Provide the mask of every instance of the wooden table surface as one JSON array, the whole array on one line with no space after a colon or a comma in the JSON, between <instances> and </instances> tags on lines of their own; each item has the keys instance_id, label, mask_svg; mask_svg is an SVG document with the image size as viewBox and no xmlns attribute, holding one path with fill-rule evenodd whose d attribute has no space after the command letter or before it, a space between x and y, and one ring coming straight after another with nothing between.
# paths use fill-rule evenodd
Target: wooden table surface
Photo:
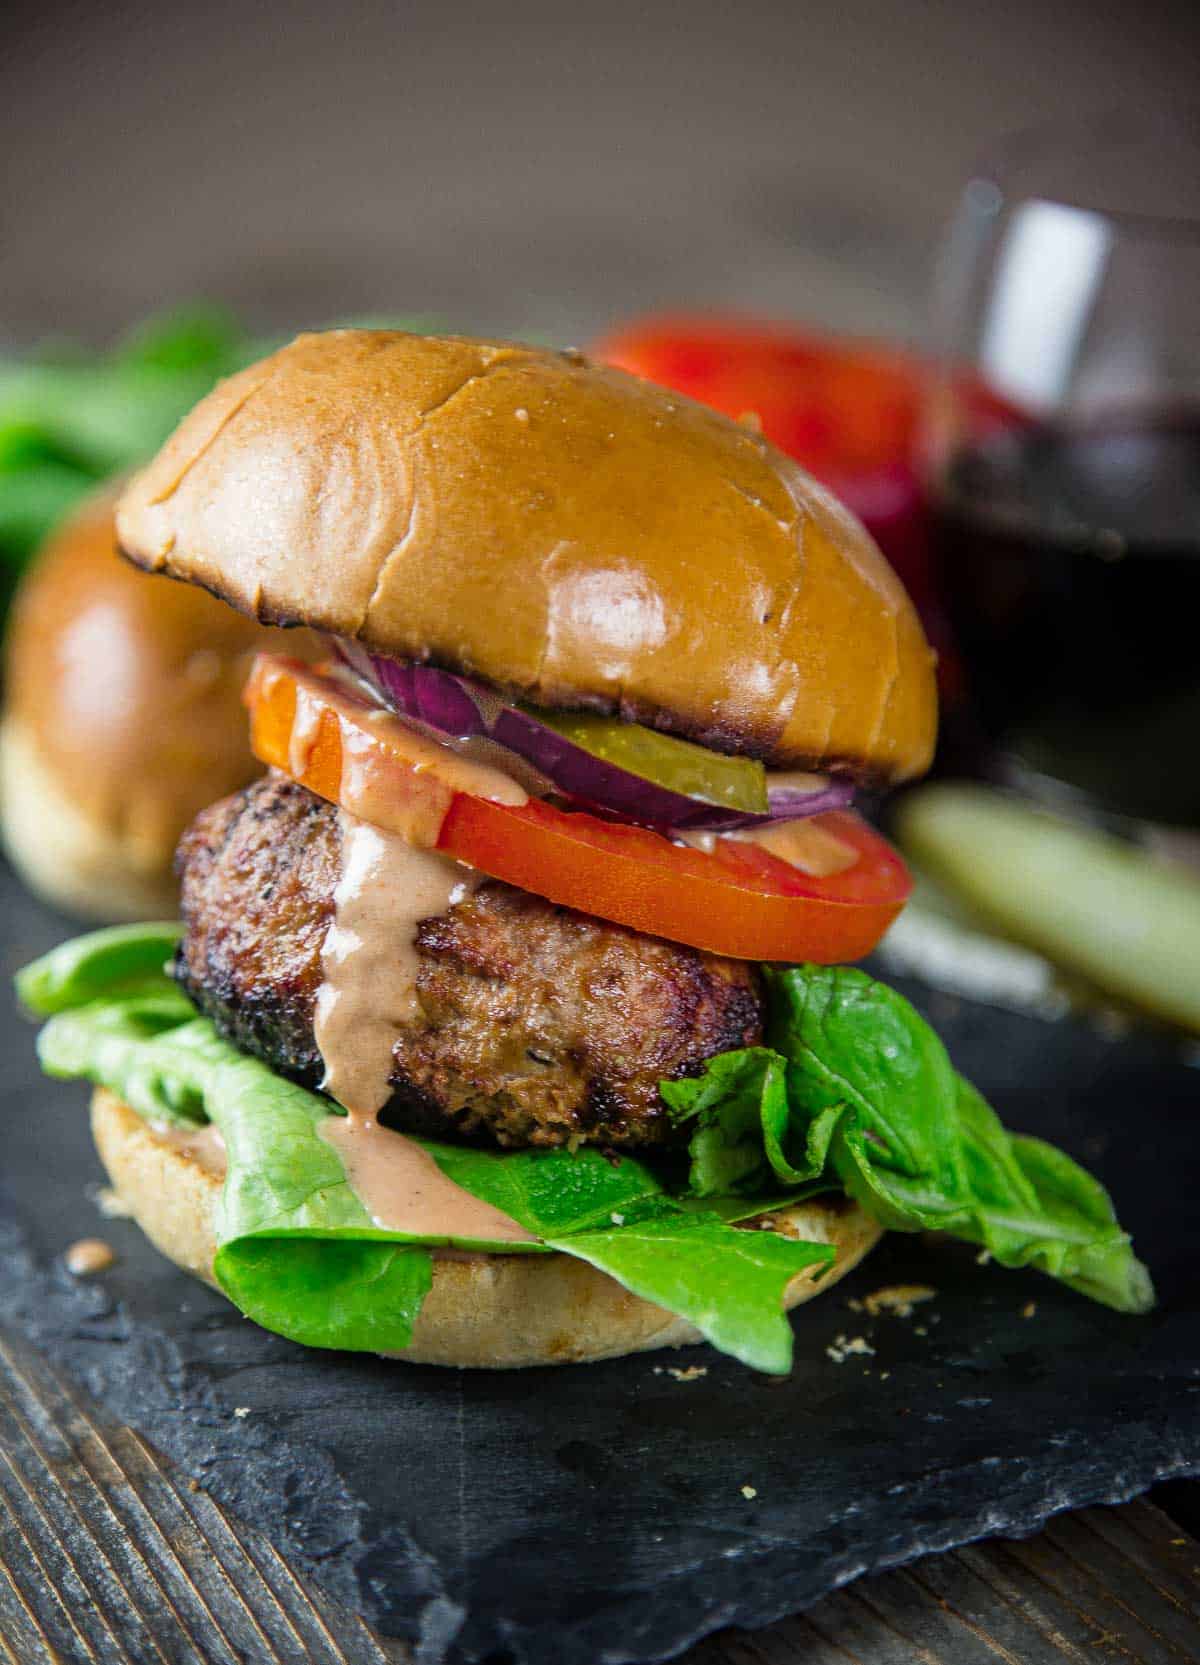
<instances>
[{"instance_id":1,"label":"wooden table surface","mask_svg":"<svg viewBox=\"0 0 1200 1665\"><path fill-rule=\"evenodd\" d=\"M238 1522L127 1427L114 1426L82 1392L15 1335L0 1333L0 1659L7 1665L293 1665L419 1665L405 1645L382 1638L293 1573L265 1537ZM686 1665L1040 1665L1118 1660L1158 1665L1193 1665L1200 1657L1200 1543L1147 1501L1059 1516L1034 1540L984 1542L859 1581L828 1597L806 1613L754 1634L726 1630L686 1654Z\"/></svg>"}]
</instances>

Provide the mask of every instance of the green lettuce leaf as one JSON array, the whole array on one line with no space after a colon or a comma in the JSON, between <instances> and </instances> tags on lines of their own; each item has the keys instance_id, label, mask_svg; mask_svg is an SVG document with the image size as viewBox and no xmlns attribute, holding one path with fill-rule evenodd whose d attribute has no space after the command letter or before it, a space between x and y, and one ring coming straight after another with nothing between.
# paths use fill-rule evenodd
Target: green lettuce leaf
<instances>
[{"instance_id":1,"label":"green lettuce leaf","mask_svg":"<svg viewBox=\"0 0 1200 1665\"><path fill-rule=\"evenodd\" d=\"M698 1125L689 1142L688 1189L695 1198L728 1198L732 1195L748 1195L757 1199L755 1210L797 1202L831 1186L822 1178L824 1161L812 1161L803 1134L792 1114L787 1088L786 1058L766 1047L754 1047L725 1053L711 1059L702 1077L660 1083L660 1092L672 1118L680 1124L694 1119ZM784 1189L784 1193L774 1205L763 1204L763 1196ZM788 1154L798 1136L801 1141L799 1153Z\"/></svg>"},{"instance_id":2,"label":"green lettuce leaf","mask_svg":"<svg viewBox=\"0 0 1200 1665\"><path fill-rule=\"evenodd\" d=\"M827 1268L833 1254L817 1244L801 1244L770 1231L733 1230L715 1214L665 1210L608 1230L548 1240L549 1246L586 1260L636 1294L689 1320L714 1346L768 1373L785 1374L791 1369L793 1336L780 1307L787 1285L804 1266Z\"/></svg>"},{"instance_id":3,"label":"green lettuce leaf","mask_svg":"<svg viewBox=\"0 0 1200 1665\"><path fill-rule=\"evenodd\" d=\"M595 1265L636 1294L686 1318L717 1346L763 1371L788 1369L792 1333L780 1306L787 1281L806 1269L818 1276L833 1251L766 1233L734 1230L735 1222L827 1189L845 1189L885 1226L904 1231L938 1229L987 1248L1002 1265L1034 1267L1121 1311L1145 1311L1154 1294L1102 1187L1064 1154L1035 1139L1009 1134L977 1091L955 1072L940 1040L901 996L852 968L803 967L769 971L770 1045L722 1054L698 1078L661 1085L670 1114L691 1127L686 1175L630 1157L614 1162L592 1149L499 1153L419 1140L454 1183L513 1217L539 1240L527 1246L451 1238L436 1242L497 1252L564 1252ZM30 1009L49 1017L38 1044L47 1072L106 1085L152 1122L216 1122L225 1139L230 1163L217 1223L216 1276L233 1300L264 1326L310 1344L395 1352L406 1345L432 1274L429 1239L380 1230L351 1191L339 1157L317 1131L335 1107L228 1045L170 981L164 970L177 928L153 925L98 932L56 950L21 973L18 989Z\"/></svg>"},{"instance_id":4,"label":"green lettuce leaf","mask_svg":"<svg viewBox=\"0 0 1200 1665\"><path fill-rule=\"evenodd\" d=\"M154 993L175 993L165 971L180 938L182 926L172 922L109 927L63 943L19 971L14 981L19 1002L35 1015L46 1017L81 1006L91 1000L131 994L143 990Z\"/></svg>"},{"instance_id":5,"label":"green lettuce leaf","mask_svg":"<svg viewBox=\"0 0 1200 1665\"><path fill-rule=\"evenodd\" d=\"M38 1038L38 1056L44 1072L58 1079L85 1079L111 1089L146 1120L192 1128L206 1120L205 1055L215 1035L178 991L166 989L110 1000L96 1000L78 1009L59 1013L44 1026Z\"/></svg>"},{"instance_id":6,"label":"green lettuce leaf","mask_svg":"<svg viewBox=\"0 0 1200 1665\"><path fill-rule=\"evenodd\" d=\"M109 1088L151 1122L214 1121L225 1139L229 1164L217 1220L216 1278L240 1308L263 1326L306 1344L391 1353L406 1346L432 1276L430 1239L380 1230L353 1194L338 1156L317 1131L336 1106L279 1076L222 1040L166 977L163 928L148 928L140 942L135 932L96 932L26 969L21 990L30 1008L51 1013L38 1042L43 1065L53 1076L82 1077ZM778 1372L790 1368L791 1330L782 1308L783 1289L796 1274L830 1264L830 1247L732 1228L729 1219L763 1211L764 1201L675 1199L649 1167L629 1157L615 1163L594 1150L494 1153L419 1140L454 1182L507 1213L539 1238L530 1246L443 1237L436 1242L497 1252L566 1253L598 1266L634 1292L686 1318L719 1347L760 1370ZM98 997L108 979L128 992Z\"/></svg>"},{"instance_id":7,"label":"green lettuce leaf","mask_svg":"<svg viewBox=\"0 0 1200 1665\"><path fill-rule=\"evenodd\" d=\"M828 1167L860 1204L891 1230L940 1230L985 1247L1003 1266L1033 1266L1119 1311L1146 1312L1155 1300L1148 1271L1135 1256L1104 1189L1067 1156L1042 1142L1009 1134L979 1093L954 1071L941 1040L900 994L853 968L801 967L768 973L772 1010L769 1040L787 1060L787 1088L794 1122L806 1129L810 1173Z\"/></svg>"},{"instance_id":8,"label":"green lettuce leaf","mask_svg":"<svg viewBox=\"0 0 1200 1665\"><path fill-rule=\"evenodd\" d=\"M253 1236L235 1239L220 1246L214 1268L219 1284L240 1311L263 1327L305 1346L389 1354L408 1347L420 1309L433 1280L432 1256L427 1250L382 1241L334 1239L315 1234L306 1239Z\"/></svg>"}]
</instances>

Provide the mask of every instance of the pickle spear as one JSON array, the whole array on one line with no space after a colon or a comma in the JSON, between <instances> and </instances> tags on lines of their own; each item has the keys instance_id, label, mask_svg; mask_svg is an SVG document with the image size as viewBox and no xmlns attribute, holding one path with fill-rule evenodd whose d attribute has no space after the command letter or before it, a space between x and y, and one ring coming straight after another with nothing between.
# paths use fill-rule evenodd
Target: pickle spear
<instances>
[{"instance_id":1,"label":"pickle spear","mask_svg":"<svg viewBox=\"0 0 1200 1665\"><path fill-rule=\"evenodd\" d=\"M1073 825L981 785L946 783L911 792L899 809L895 828L903 851L966 901L998 932L1035 948L1108 992L1166 1021L1200 1033L1200 881L1115 838Z\"/></svg>"},{"instance_id":2,"label":"pickle spear","mask_svg":"<svg viewBox=\"0 0 1200 1665\"><path fill-rule=\"evenodd\" d=\"M769 808L765 767L755 760L717 754L702 746L638 725L589 714L526 708L541 723L591 755L661 787L731 811L760 814Z\"/></svg>"}]
</instances>

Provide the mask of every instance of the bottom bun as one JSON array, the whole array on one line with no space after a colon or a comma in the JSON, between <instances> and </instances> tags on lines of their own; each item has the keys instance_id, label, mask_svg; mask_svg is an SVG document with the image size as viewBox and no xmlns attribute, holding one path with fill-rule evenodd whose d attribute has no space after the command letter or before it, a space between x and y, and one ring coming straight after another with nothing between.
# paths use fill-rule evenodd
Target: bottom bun
<instances>
[{"instance_id":1,"label":"bottom bun","mask_svg":"<svg viewBox=\"0 0 1200 1665\"><path fill-rule=\"evenodd\" d=\"M170 852L157 840L145 842L116 826L106 826L88 815L69 795L40 757L30 733L11 716L0 726L0 831L7 854L26 884L44 899L67 912L86 919L107 922L174 916L178 909L178 889L171 870Z\"/></svg>"},{"instance_id":2,"label":"bottom bun","mask_svg":"<svg viewBox=\"0 0 1200 1665\"><path fill-rule=\"evenodd\" d=\"M412 1345L394 1357L413 1362L459 1367L505 1368L594 1361L667 1346L678 1347L703 1340L693 1325L630 1293L592 1266L565 1255L484 1254L445 1258L435 1253L433 1282L417 1320ZM115 1095L98 1088L92 1100L92 1134L113 1186L152 1243L175 1264L215 1285L213 1218L222 1180L207 1167L159 1135ZM788 1309L821 1294L857 1265L879 1239L882 1230L848 1198L825 1195L771 1215L772 1228L792 1237L834 1245L837 1261L819 1281L807 1270L791 1281L784 1295Z\"/></svg>"}]
</instances>

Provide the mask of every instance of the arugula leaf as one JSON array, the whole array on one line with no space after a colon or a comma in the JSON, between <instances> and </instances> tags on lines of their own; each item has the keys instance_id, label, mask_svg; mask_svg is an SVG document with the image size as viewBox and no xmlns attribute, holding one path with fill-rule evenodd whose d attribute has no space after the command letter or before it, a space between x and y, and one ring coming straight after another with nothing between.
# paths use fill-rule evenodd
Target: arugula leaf
<instances>
[{"instance_id":1,"label":"arugula leaf","mask_svg":"<svg viewBox=\"0 0 1200 1665\"><path fill-rule=\"evenodd\" d=\"M1091 1298L1126 1312L1145 1312L1154 1308L1155 1294L1149 1271L1132 1252L1128 1235L1120 1229L1109 1194L1097 1180L1056 1147L1032 1136L1008 1135L994 1113L974 1088L960 1078L960 1117L968 1138L966 1154L973 1182L990 1235L986 1241L996 1259L1006 1265L1027 1264L1056 1277ZM1035 1218L1053 1218L1057 1234L1032 1238L1002 1185L993 1190L988 1170L993 1162L1003 1169L1015 1165L1036 1208Z\"/></svg>"},{"instance_id":2,"label":"arugula leaf","mask_svg":"<svg viewBox=\"0 0 1200 1665\"><path fill-rule=\"evenodd\" d=\"M1033 1266L1117 1310L1139 1313L1153 1306L1154 1294L1148 1271L1135 1256L1104 1189L1066 1155L1038 1141L1009 1134L977 1091L954 1072L940 1039L900 994L853 968L801 967L767 973L772 1000L771 1042L787 1059L788 1092L794 1119L808 1124L809 1159L831 1167L850 1194L888 1228L899 1230L937 1229L979 1244L1007 1267Z\"/></svg>"},{"instance_id":3,"label":"arugula leaf","mask_svg":"<svg viewBox=\"0 0 1200 1665\"><path fill-rule=\"evenodd\" d=\"M789 1094L805 1123L822 1111L843 1107L858 1114L876 1157L904 1175L926 1178L938 1196L962 1192L964 1177L955 1129L955 1073L940 1038L899 994L853 967L806 966L767 972L771 1016L769 1039L786 1056Z\"/></svg>"},{"instance_id":4,"label":"arugula leaf","mask_svg":"<svg viewBox=\"0 0 1200 1665\"><path fill-rule=\"evenodd\" d=\"M784 1170L774 1169L786 1183L797 1178L781 1152L789 1121L784 1058L765 1048L746 1048L713 1057L703 1076L662 1083L659 1091L675 1124L695 1120L698 1126L689 1143L689 1190L698 1198L760 1188L769 1181L769 1166L779 1162Z\"/></svg>"}]
</instances>

